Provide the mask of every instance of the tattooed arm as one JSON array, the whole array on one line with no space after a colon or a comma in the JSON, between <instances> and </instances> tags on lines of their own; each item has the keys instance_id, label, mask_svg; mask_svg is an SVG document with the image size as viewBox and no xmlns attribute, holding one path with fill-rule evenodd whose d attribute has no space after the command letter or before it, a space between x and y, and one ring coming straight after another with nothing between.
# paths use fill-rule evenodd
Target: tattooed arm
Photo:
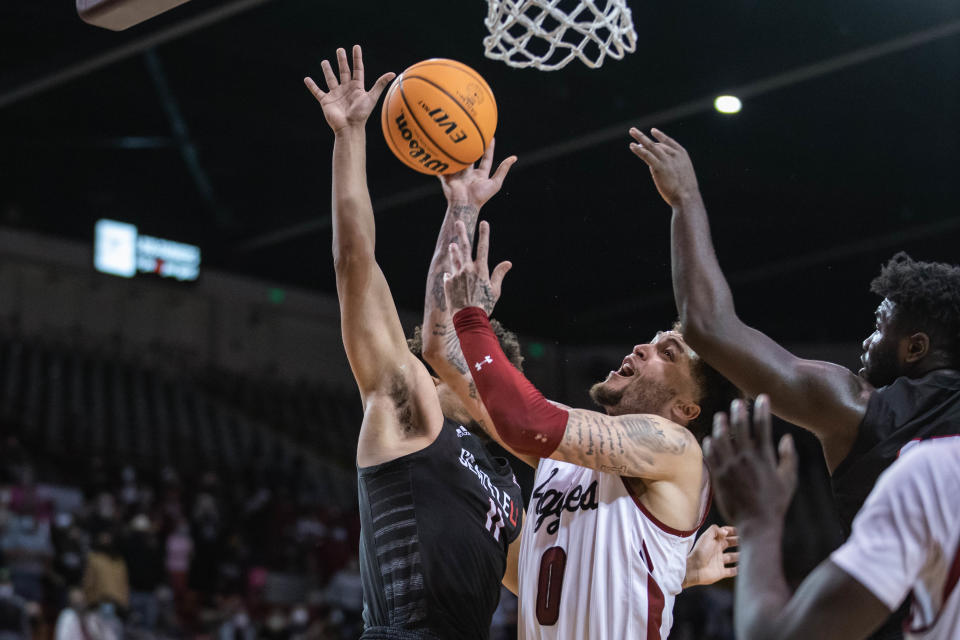
<instances>
[{"instance_id":1,"label":"tattooed arm","mask_svg":"<svg viewBox=\"0 0 960 640\"><path fill-rule=\"evenodd\" d=\"M612 416L586 409L571 409L563 438L551 458L623 476L655 480L670 479L679 471L701 465L702 456L696 439L688 429L657 415L639 414Z\"/></svg>"},{"instance_id":2,"label":"tattooed arm","mask_svg":"<svg viewBox=\"0 0 960 640\"><path fill-rule=\"evenodd\" d=\"M449 244L461 241L454 227L458 220L463 223L467 233L468 247L472 245L480 209L487 200L498 192L510 168L516 161L516 156L510 156L502 162L494 174L490 176L494 151L494 140L490 145L476 168L469 168L450 176L439 176L448 204L428 273L422 332L424 358L437 374L457 395L470 415L492 439L505 448L511 450L497 434L487 411L479 397L462 352L444 296L443 275L448 270ZM499 285L511 264L504 263L495 268L491 283L487 283L484 310L490 314L499 296ZM520 459L535 467L538 459L510 451ZM481 226L481 234L488 238L487 233ZM478 251L485 250L485 241Z\"/></svg>"}]
</instances>

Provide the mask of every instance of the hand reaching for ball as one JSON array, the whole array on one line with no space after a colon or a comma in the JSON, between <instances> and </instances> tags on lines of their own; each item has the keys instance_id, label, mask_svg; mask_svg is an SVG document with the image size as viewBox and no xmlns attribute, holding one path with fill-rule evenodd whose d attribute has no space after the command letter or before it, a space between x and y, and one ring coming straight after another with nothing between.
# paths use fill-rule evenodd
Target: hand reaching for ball
<instances>
[{"instance_id":1,"label":"hand reaching for ball","mask_svg":"<svg viewBox=\"0 0 960 640\"><path fill-rule=\"evenodd\" d=\"M443 190L449 204L467 204L478 208L483 206L489 199L499 191L509 170L517 160L517 156L510 156L501 162L495 172L491 176L495 145L495 139L491 139L490 143L476 166L472 165L456 173L438 176L441 182Z\"/></svg>"},{"instance_id":2,"label":"hand reaching for ball","mask_svg":"<svg viewBox=\"0 0 960 640\"><path fill-rule=\"evenodd\" d=\"M380 76L369 91L364 90L364 72L360 45L353 45L353 67L352 72L348 62L346 52L343 48L337 49L339 81L328 60L322 60L321 67L328 90L324 92L310 77L304 78L304 83L320 104L327 122L336 135L348 128L363 128L383 91L396 74L389 72Z\"/></svg>"}]
</instances>

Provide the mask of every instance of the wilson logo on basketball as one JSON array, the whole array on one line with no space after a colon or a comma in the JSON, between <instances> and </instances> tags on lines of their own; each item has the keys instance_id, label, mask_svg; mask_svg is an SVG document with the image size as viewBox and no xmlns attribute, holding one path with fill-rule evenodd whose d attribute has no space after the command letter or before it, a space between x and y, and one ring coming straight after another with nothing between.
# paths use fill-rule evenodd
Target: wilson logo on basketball
<instances>
[{"instance_id":1,"label":"wilson logo on basketball","mask_svg":"<svg viewBox=\"0 0 960 640\"><path fill-rule=\"evenodd\" d=\"M535 509L536 519L534 531L538 531L547 518L554 517L556 518L547 524L547 533L553 535L558 531L561 517L563 511L576 512L582 510L596 510L598 506L597 492L598 484L595 479L585 490L579 485L575 485L568 493L552 489L543 490L557 473L558 469L554 468L548 478L541 484L535 488L532 498L536 503Z\"/></svg>"},{"instance_id":2,"label":"wilson logo on basketball","mask_svg":"<svg viewBox=\"0 0 960 640\"><path fill-rule=\"evenodd\" d=\"M438 173L442 173L449 168L449 164L441 161L432 157L430 153L425 150L420 142L415 138L413 133L407 123L405 114L401 111L400 115L395 120L400 134L403 139L408 142L409 148L409 157L415 160L422 165L424 169Z\"/></svg>"}]
</instances>

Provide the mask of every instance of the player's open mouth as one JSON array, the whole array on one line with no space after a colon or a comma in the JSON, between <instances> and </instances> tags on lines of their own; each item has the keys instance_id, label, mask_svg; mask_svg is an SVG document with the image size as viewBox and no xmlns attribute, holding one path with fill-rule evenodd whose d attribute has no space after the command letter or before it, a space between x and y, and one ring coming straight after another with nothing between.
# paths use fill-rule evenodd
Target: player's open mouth
<instances>
[{"instance_id":1,"label":"player's open mouth","mask_svg":"<svg viewBox=\"0 0 960 640\"><path fill-rule=\"evenodd\" d=\"M625 359L620 369L614 373L618 375L624 377L628 377L633 376L635 372L633 368L627 360Z\"/></svg>"}]
</instances>

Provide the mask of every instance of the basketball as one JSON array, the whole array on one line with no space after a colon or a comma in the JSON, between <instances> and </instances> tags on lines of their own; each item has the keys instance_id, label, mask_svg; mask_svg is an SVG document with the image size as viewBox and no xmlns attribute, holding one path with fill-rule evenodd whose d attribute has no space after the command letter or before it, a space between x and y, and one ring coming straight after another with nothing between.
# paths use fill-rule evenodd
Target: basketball
<instances>
[{"instance_id":1,"label":"basketball","mask_svg":"<svg viewBox=\"0 0 960 640\"><path fill-rule=\"evenodd\" d=\"M497 122L497 106L489 85L474 69L454 60L436 58L423 61L409 67L394 80L386 95L382 110L382 127L387 144L395 155L409 167L422 173L433 175L454 173L471 165L481 157L494 134Z\"/></svg>"}]
</instances>

